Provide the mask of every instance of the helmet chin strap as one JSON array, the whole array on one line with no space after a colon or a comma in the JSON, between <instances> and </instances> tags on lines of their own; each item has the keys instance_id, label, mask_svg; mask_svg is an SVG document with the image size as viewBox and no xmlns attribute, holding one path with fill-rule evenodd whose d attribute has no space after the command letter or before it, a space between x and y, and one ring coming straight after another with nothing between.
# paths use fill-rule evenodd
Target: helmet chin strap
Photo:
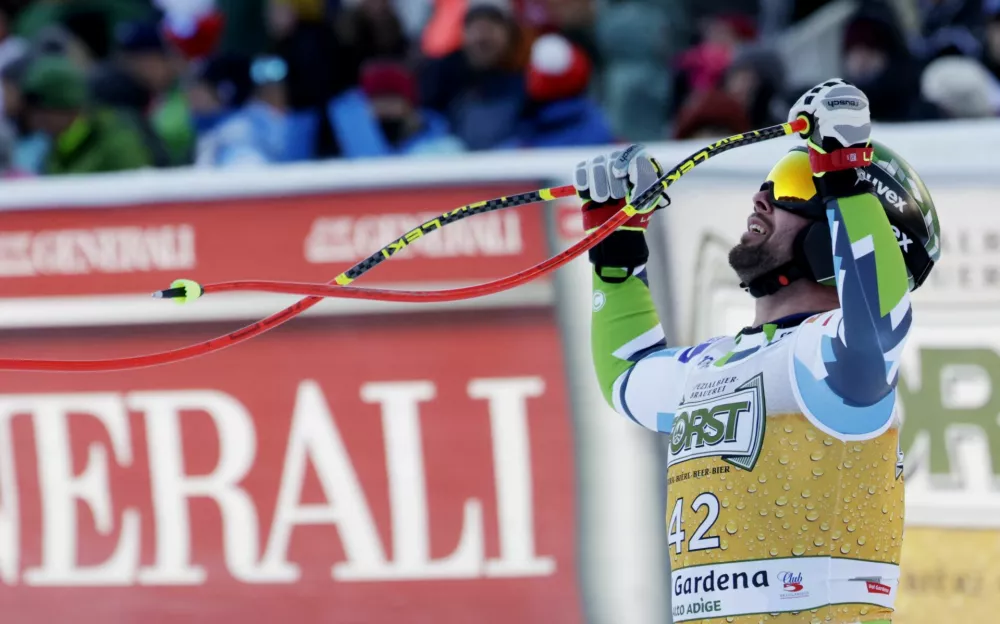
<instances>
[{"instance_id":1,"label":"helmet chin strap","mask_svg":"<svg viewBox=\"0 0 1000 624\"><path fill-rule=\"evenodd\" d=\"M748 283L741 283L740 287L747 291L753 298L760 298L774 294L794 281L807 276L796 260L792 260L752 280Z\"/></svg>"},{"instance_id":2,"label":"helmet chin strap","mask_svg":"<svg viewBox=\"0 0 1000 624\"><path fill-rule=\"evenodd\" d=\"M748 282L739 285L755 298L773 295L796 280L804 278L814 281L819 281L833 277L832 245L829 226L826 221L815 221L802 229L796 236L793 245L793 258L788 262Z\"/></svg>"}]
</instances>

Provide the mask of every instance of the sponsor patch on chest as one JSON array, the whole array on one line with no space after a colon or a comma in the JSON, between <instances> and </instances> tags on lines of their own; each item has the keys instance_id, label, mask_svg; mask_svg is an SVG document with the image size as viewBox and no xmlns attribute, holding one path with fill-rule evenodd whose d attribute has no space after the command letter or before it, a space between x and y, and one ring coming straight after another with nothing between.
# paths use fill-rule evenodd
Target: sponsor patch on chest
<instances>
[{"instance_id":1,"label":"sponsor patch on chest","mask_svg":"<svg viewBox=\"0 0 1000 624\"><path fill-rule=\"evenodd\" d=\"M764 394L763 374L759 374L731 391L721 392L724 386L715 386L708 390L695 390L686 401L679 406L679 411L673 416L668 467L695 458L717 456L729 463L745 470L752 470L760 453L764 437L766 408ZM709 394L709 398L697 398Z\"/></svg>"}]
</instances>

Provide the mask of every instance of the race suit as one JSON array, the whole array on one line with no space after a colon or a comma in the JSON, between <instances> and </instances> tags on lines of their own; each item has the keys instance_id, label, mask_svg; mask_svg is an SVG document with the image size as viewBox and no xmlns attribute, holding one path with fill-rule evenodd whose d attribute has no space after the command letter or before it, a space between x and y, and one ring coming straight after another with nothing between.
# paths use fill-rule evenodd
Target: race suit
<instances>
[{"instance_id":1,"label":"race suit","mask_svg":"<svg viewBox=\"0 0 1000 624\"><path fill-rule=\"evenodd\" d=\"M869 194L824 199L832 237L840 309L782 319L686 348L668 348L650 296L644 266L621 283L609 283L594 275L592 346L598 377L606 399L618 412L647 429L669 435L667 531L671 565L671 591L674 622L750 624L756 622L835 624L889 621L897 594L904 516L904 495L895 390L901 351L911 325L908 274L892 228L877 197Z\"/></svg>"}]
</instances>

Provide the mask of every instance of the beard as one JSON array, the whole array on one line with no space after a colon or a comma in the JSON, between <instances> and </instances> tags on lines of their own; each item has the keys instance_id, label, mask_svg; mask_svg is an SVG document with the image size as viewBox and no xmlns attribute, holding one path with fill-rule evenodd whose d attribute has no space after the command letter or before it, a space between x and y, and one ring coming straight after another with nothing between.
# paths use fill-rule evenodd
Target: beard
<instances>
[{"instance_id":1,"label":"beard","mask_svg":"<svg viewBox=\"0 0 1000 624\"><path fill-rule=\"evenodd\" d=\"M787 260L778 257L770 247L768 240L754 244L739 243L730 250L728 260L731 267L736 273L742 283L747 284L768 272L785 264Z\"/></svg>"}]
</instances>

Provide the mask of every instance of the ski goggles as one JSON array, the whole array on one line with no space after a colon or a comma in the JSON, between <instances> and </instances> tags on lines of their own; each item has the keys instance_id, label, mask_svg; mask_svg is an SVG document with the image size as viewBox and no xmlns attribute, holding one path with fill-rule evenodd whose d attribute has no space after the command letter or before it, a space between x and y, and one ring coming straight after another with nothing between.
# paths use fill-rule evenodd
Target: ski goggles
<instances>
[{"instance_id":1,"label":"ski goggles","mask_svg":"<svg viewBox=\"0 0 1000 624\"><path fill-rule=\"evenodd\" d=\"M759 190L769 192L772 206L800 214L808 218L819 220L825 218L825 208L816 187L807 149L795 148L779 160L773 167Z\"/></svg>"}]
</instances>

